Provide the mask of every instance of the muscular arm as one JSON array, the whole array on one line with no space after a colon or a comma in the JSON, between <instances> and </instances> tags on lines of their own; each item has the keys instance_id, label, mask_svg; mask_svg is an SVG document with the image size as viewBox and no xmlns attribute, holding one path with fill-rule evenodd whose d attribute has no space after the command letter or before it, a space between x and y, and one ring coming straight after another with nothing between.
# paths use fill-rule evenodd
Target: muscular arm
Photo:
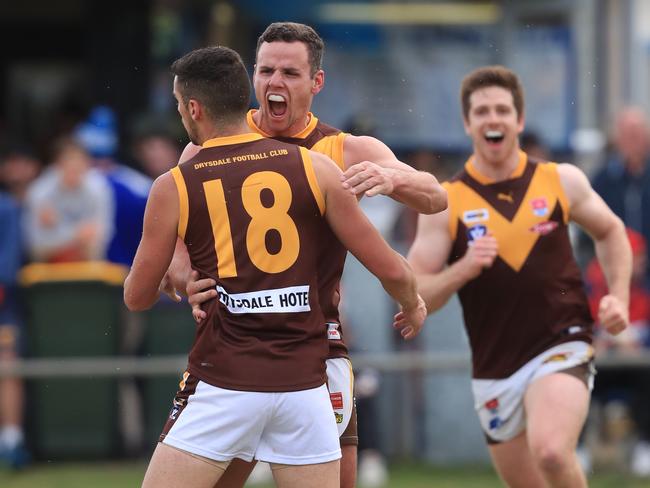
<instances>
[{"instance_id":1,"label":"muscular arm","mask_svg":"<svg viewBox=\"0 0 650 488\"><path fill-rule=\"evenodd\" d=\"M610 332L615 334L623 330L628 322L629 293L632 262L632 254L623 223L609 208L602 199L591 187L584 173L574 165L562 164L557 166L561 182L569 201L569 217L586 231L594 241L597 256L607 281L609 292L601 301L599 308L599 318L601 323Z\"/></svg>"},{"instance_id":2,"label":"muscular arm","mask_svg":"<svg viewBox=\"0 0 650 488\"><path fill-rule=\"evenodd\" d=\"M179 238L177 238L173 258L161 284L161 290L176 301L180 301L181 299L177 292L186 295L186 287L190 279L192 270L188 252L185 243ZM195 156L202 148L190 142L185 147L179 159L179 164L188 160Z\"/></svg>"},{"instance_id":3,"label":"muscular arm","mask_svg":"<svg viewBox=\"0 0 650 488\"><path fill-rule=\"evenodd\" d=\"M377 139L369 136L347 136L344 141L343 153L346 170L344 174L344 187L349 189L355 194L363 194L370 196L385 194L421 213L430 214L439 212L447 207L447 199L446 192L431 173L418 171L398 160L394 154L387 146Z\"/></svg>"},{"instance_id":4,"label":"muscular arm","mask_svg":"<svg viewBox=\"0 0 650 488\"><path fill-rule=\"evenodd\" d=\"M179 214L177 191L171 174L168 172L159 177L153 184L147 203L144 217L143 234L134 259L133 264L124 284L124 300L127 307L132 311L139 311L148 309L157 301L159 294L159 287L172 259L176 243Z\"/></svg>"},{"instance_id":5,"label":"muscular arm","mask_svg":"<svg viewBox=\"0 0 650 488\"><path fill-rule=\"evenodd\" d=\"M430 313L439 309L466 283L480 274L483 268L491 266L497 254L497 242L493 236L485 236L474 241L474 245L470 247L464 256L449 267L444 267L451 251L452 242L448 227L448 209L435 215L420 215L416 237L408 254L408 259L417 277L418 289Z\"/></svg>"},{"instance_id":6,"label":"muscular arm","mask_svg":"<svg viewBox=\"0 0 650 488\"><path fill-rule=\"evenodd\" d=\"M333 162L321 154L311 152L314 170L325 200L326 211L325 216L331 228L345 247L372 273L378 278L389 295L399 302L405 312L416 312L421 315L422 322L426 313L417 292L415 277L406 260L389 246L359 208L356 198L340 186L341 172Z\"/></svg>"}]
</instances>

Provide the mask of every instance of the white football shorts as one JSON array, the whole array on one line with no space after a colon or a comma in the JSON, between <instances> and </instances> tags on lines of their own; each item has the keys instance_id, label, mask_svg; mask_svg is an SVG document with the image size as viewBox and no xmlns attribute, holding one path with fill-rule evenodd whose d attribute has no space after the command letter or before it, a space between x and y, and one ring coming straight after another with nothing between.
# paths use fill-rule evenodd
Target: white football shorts
<instances>
[{"instance_id":1,"label":"white football shorts","mask_svg":"<svg viewBox=\"0 0 650 488\"><path fill-rule=\"evenodd\" d=\"M229 461L236 457L250 462L253 458L266 462L293 465L301 465L323 463L341 458L337 427L333 416L329 393L325 385L313 389L278 393L237 391L216 387L199 380L186 379L184 387L195 388L194 392L183 395L182 389L178 394L161 439L163 443L216 461Z\"/></svg>"},{"instance_id":2,"label":"white football shorts","mask_svg":"<svg viewBox=\"0 0 650 488\"><path fill-rule=\"evenodd\" d=\"M334 358L326 360L326 366L327 382L332 406L342 444L358 444L358 439L356 424L356 410L354 407L354 377L351 362L346 358Z\"/></svg>"},{"instance_id":3,"label":"white football shorts","mask_svg":"<svg viewBox=\"0 0 650 488\"><path fill-rule=\"evenodd\" d=\"M475 408L478 414L481 426L490 443L510 441L524 430L526 421L523 398L528 387L534 380L549 374L573 368L585 364L586 373L585 382L590 392L593 388L594 369L592 364L593 348L588 344L581 341L573 341L555 346L532 359L508 378L492 380L486 379L472 379L472 386L475 403Z\"/></svg>"}]
</instances>

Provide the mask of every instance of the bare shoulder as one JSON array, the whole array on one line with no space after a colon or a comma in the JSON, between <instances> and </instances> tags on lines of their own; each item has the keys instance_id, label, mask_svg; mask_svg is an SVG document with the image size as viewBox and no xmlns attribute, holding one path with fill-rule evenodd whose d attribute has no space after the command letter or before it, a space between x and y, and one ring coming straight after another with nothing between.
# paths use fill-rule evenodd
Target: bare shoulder
<instances>
[{"instance_id":1,"label":"bare shoulder","mask_svg":"<svg viewBox=\"0 0 650 488\"><path fill-rule=\"evenodd\" d=\"M177 205L178 201L178 191L173 177L169 171L168 171L155 179L150 190L148 200L148 207L155 209L169 208L172 205Z\"/></svg>"},{"instance_id":2,"label":"bare shoulder","mask_svg":"<svg viewBox=\"0 0 650 488\"><path fill-rule=\"evenodd\" d=\"M591 186L587 177L583 171L575 165L567 163L562 163L557 165L558 174L563 188L571 205L584 199L591 193Z\"/></svg>"},{"instance_id":3,"label":"bare shoulder","mask_svg":"<svg viewBox=\"0 0 650 488\"><path fill-rule=\"evenodd\" d=\"M341 173L341 172L338 166L332 159L325 155L321 153L315 151L309 150L308 152L311 158L313 167L316 172L325 172L337 174Z\"/></svg>"},{"instance_id":4,"label":"bare shoulder","mask_svg":"<svg viewBox=\"0 0 650 488\"><path fill-rule=\"evenodd\" d=\"M375 152L384 153L388 152L392 154L392 152L388 146L380 140L371 136L361 136L347 135L344 140L344 150L356 153Z\"/></svg>"},{"instance_id":5,"label":"bare shoulder","mask_svg":"<svg viewBox=\"0 0 650 488\"><path fill-rule=\"evenodd\" d=\"M372 161L379 164L385 160L396 160L395 155L389 147L377 138L370 136L358 136L348 135L344 140L344 154L345 164L348 168L358 163L365 161Z\"/></svg>"},{"instance_id":6,"label":"bare shoulder","mask_svg":"<svg viewBox=\"0 0 650 488\"><path fill-rule=\"evenodd\" d=\"M327 194L338 189L338 187L342 187L340 183L340 176L342 173L337 164L324 154L309 150L308 153L310 157L314 173L319 187L327 199Z\"/></svg>"},{"instance_id":7,"label":"bare shoulder","mask_svg":"<svg viewBox=\"0 0 650 488\"><path fill-rule=\"evenodd\" d=\"M557 163L557 169L558 173L563 180L571 181L576 180L581 180L588 181L586 176L584 172L577 166L573 164L567 163Z\"/></svg>"},{"instance_id":8,"label":"bare shoulder","mask_svg":"<svg viewBox=\"0 0 650 488\"><path fill-rule=\"evenodd\" d=\"M179 159L179 163L187 161L195 156L203 147L196 145L191 142L189 142L184 149Z\"/></svg>"},{"instance_id":9,"label":"bare shoulder","mask_svg":"<svg viewBox=\"0 0 650 488\"><path fill-rule=\"evenodd\" d=\"M157 194L165 194L171 192L172 197L175 193L176 185L173 177L169 171L167 171L155 179L151 188L150 195Z\"/></svg>"}]
</instances>

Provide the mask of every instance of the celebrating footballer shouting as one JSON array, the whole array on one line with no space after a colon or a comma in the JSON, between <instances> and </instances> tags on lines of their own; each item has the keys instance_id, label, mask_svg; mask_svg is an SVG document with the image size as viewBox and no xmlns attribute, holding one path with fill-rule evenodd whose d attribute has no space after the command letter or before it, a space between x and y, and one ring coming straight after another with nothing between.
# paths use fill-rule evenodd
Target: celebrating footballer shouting
<instances>
[{"instance_id":1,"label":"celebrating footballer shouting","mask_svg":"<svg viewBox=\"0 0 650 488\"><path fill-rule=\"evenodd\" d=\"M585 487L586 481L574 451L586 417L593 378L592 320L581 277L569 243L568 224L574 221L591 235L610 290L600 301L599 321L613 335L627 327L631 258L630 248L622 223L592 189L585 175L574 165L534 161L520 150L518 138L524 127L524 97L518 77L505 67L494 66L477 69L464 78L460 92L465 130L473 142L473 152L462 171L446 185L450 207L438 215L420 215L416 238L408 257L418 277L419 290L431 312L438 309L458 291L472 353L473 369L472 387L477 411L496 470L509 487Z\"/></svg>"},{"instance_id":2,"label":"celebrating footballer shouting","mask_svg":"<svg viewBox=\"0 0 650 488\"><path fill-rule=\"evenodd\" d=\"M260 109L248 111L247 122L251 131L285 142L298 145L329 156L343 171L340 184L350 193L360 196L386 195L419 211L428 214L441 211L447 206L446 193L433 175L418 171L399 161L388 147L375 138L366 136L353 136L323 123L310 110L313 98L324 86L325 74L321 66L324 48L323 41L310 26L282 21L270 25L258 39L253 83ZM338 290L346 254L346 250L331 233L324 233L320 241L319 280L320 298L324 313L323 334L332 329L327 366L328 388L333 397L339 399L332 405L337 415L343 457L341 463L341 488L353 488L356 480L356 453L358 441L356 429L356 412L354 407L352 370L338 311ZM170 273L170 281L178 289L187 291L196 318L200 320L206 315L200 308L201 303L216 296L215 282L208 278L197 281L186 258L185 246L180 241ZM232 488L243 486L253 466L237 460L230 466L219 487ZM181 157L181 162L191 158L200 148L190 143ZM166 288L171 297L176 291Z\"/></svg>"},{"instance_id":3,"label":"celebrating footballer shouting","mask_svg":"<svg viewBox=\"0 0 650 488\"><path fill-rule=\"evenodd\" d=\"M145 214L143 235L125 286L123 299L130 310L145 310L158 300L160 284L170 264L178 238L185 242L192 268L215 282L220 297L204 304L205 315L197 329L183 381L142 483L146 487L214 487L234 457L249 461L254 458L271 463L277 486L292 488L334 488L339 486L339 437L325 381L325 363L329 348L320 301L318 277L319 241L329 231L379 278L386 291L402 306L394 324L407 339L419 334L427 311L417 292L414 276L404 258L390 248L360 210L355 197L341 186L341 171L326 156L252 132L245 121L251 91L246 71L238 54L225 47L196 49L173 63L174 91L182 121L191 140L203 148L193 157L158 178L152 187Z\"/></svg>"}]
</instances>

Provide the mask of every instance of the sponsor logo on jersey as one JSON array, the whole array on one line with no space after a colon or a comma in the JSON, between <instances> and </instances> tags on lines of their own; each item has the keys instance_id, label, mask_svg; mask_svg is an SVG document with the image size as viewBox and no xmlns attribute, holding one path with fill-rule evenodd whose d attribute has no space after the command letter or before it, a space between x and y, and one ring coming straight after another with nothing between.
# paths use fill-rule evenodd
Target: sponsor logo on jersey
<instances>
[{"instance_id":1,"label":"sponsor logo on jersey","mask_svg":"<svg viewBox=\"0 0 650 488\"><path fill-rule=\"evenodd\" d=\"M511 191L507 193L505 193L499 192L497 195L497 199L500 200L506 201L509 203L513 204L514 200L512 191Z\"/></svg>"},{"instance_id":2,"label":"sponsor logo on jersey","mask_svg":"<svg viewBox=\"0 0 650 488\"><path fill-rule=\"evenodd\" d=\"M579 333L583 331L583 326L579 325L573 325L564 330L566 334L575 334Z\"/></svg>"},{"instance_id":3,"label":"sponsor logo on jersey","mask_svg":"<svg viewBox=\"0 0 650 488\"><path fill-rule=\"evenodd\" d=\"M466 211L463 212L462 222L466 224L471 224L483 221L487 221L489 218L489 214L488 209L484 208L479 209L475 209Z\"/></svg>"},{"instance_id":4,"label":"sponsor logo on jersey","mask_svg":"<svg viewBox=\"0 0 650 488\"><path fill-rule=\"evenodd\" d=\"M307 312L311 310L309 300L309 285L304 285L284 288L263 290L252 292L234 294L230 294L221 286L216 287L218 294L219 300L232 314L261 313L290 313Z\"/></svg>"},{"instance_id":5,"label":"sponsor logo on jersey","mask_svg":"<svg viewBox=\"0 0 650 488\"><path fill-rule=\"evenodd\" d=\"M333 340L341 340L341 335L339 330L340 324L339 324L335 322L327 322L327 329L328 339Z\"/></svg>"},{"instance_id":6,"label":"sponsor logo on jersey","mask_svg":"<svg viewBox=\"0 0 650 488\"><path fill-rule=\"evenodd\" d=\"M571 354L572 353L558 353L550 356L546 358L543 362L543 364L545 364L553 362L562 362L567 360Z\"/></svg>"},{"instance_id":7,"label":"sponsor logo on jersey","mask_svg":"<svg viewBox=\"0 0 650 488\"><path fill-rule=\"evenodd\" d=\"M531 200L531 204L534 215L542 217L548 214L548 205L547 201L545 197L539 197Z\"/></svg>"},{"instance_id":8,"label":"sponsor logo on jersey","mask_svg":"<svg viewBox=\"0 0 650 488\"><path fill-rule=\"evenodd\" d=\"M555 221L544 221L546 222L541 222L534 225L529 229L532 233L533 232L537 233L543 236L549 234L557 228L559 224Z\"/></svg>"},{"instance_id":9,"label":"sponsor logo on jersey","mask_svg":"<svg viewBox=\"0 0 650 488\"><path fill-rule=\"evenodd\" d=\"M472 244L474 240L484 236L487 234L487 227L483 225L476 225L467 229L467 235L469 244Z\"/></svg>"},{"instance_id":10,"label":"sponsor logo on jersey","mask_svg":"<svg viewBox=\"0 0 650 488\"><path fill-rule=\"evenodd\" d=\"M333 409L338 410L340 410L344 408L342 392L332 392L334 393L330 393L330 400L332 404Z\"/></svg>"},{"instance_id":11,"label":"sponsor logo on jersey","mask_svg":"<svg viewBox=\"0 0 650 488\"><path fill-rule=\"evenodd\" d=\"M484 404L486 409L493 411L497 410L499 406L499 402L498 398L493 398Z\"/></svg>"},{"instance_id":12,"label":"sponsor logo on jersey","mask_svg":"<svg viewBox=\"0 0 650 488\"><path fill-rule=\"evenodd\" d=\"M490 418L489 424L489 428L492 430L498 429L500 427L504 424L503 420L499 417L498 416L491 419Z\"/></svg>"},{"instance_id":13,"label":"sponsor logo on jersey","mask_svg":"<svg viewBox=\"0 0 650 488\"><path fill-rule=\"evenodd\" d=\"M171 411L169 417L172 420L176 420L178 414L180 410L177 406L174 406Z\"/></svg>"}]
</instances>

